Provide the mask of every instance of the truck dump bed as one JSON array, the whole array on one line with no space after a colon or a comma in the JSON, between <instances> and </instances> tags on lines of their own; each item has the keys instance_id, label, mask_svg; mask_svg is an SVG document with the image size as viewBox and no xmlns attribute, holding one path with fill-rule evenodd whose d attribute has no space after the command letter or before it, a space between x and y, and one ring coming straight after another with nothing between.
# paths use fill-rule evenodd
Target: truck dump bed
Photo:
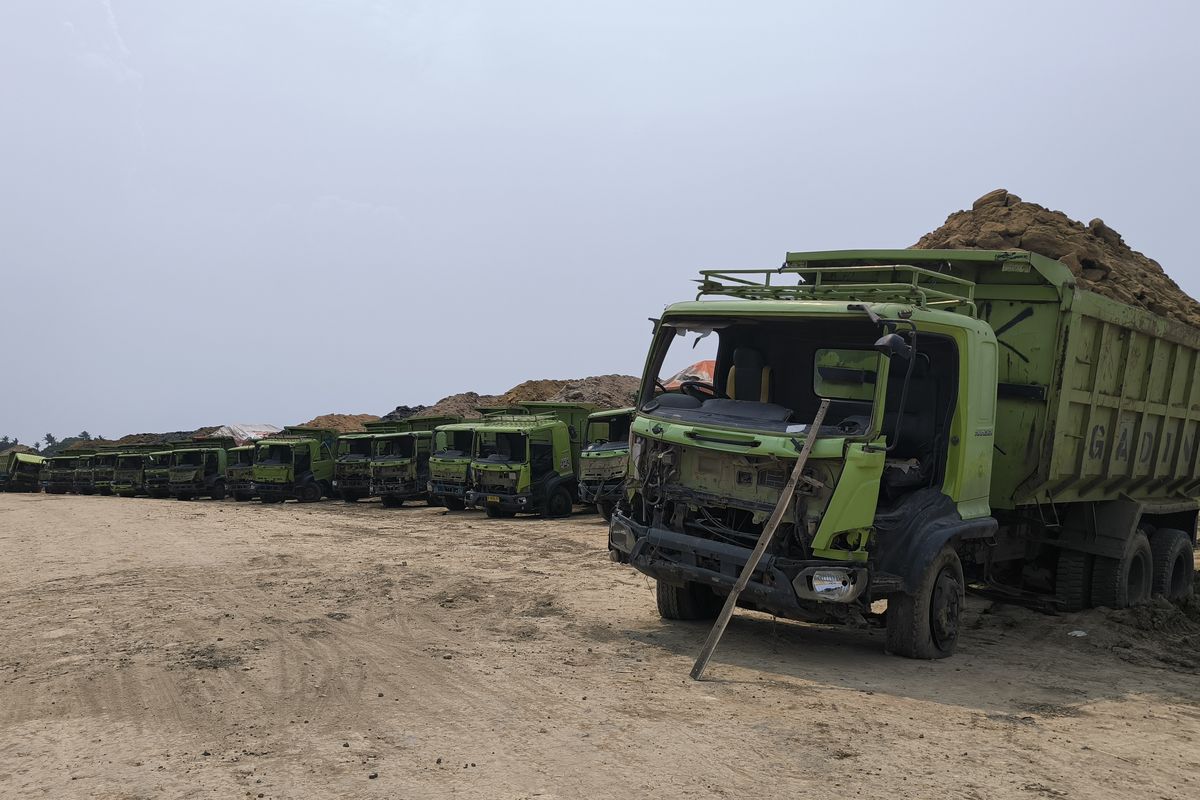
<instances>
[{"instance_id":1,"label":"truck dump bed","mask_svg":"<svg viewBox=\"0 0 1200 800\"><path fill-rule=\"evenodd\" d=\"M814 298L843 297L871 302L872 292L858 287L889 285L888 295L906 290L915 301L959 313L974 314L991 325L998 339L998 390L991 506L1002 508L1062 502L1125 499L1159 504L1190 500L1200 486L1197 439L1200 422L1200 332L1180 323L1078 288L1071 272L1063 263L1023 251L904 250L789 254L784 270L809 276L807 285L796 294ZM895 270L892 265L913 265L919 272ZM860 266L843 271L835 267L849 262Z\"/></svg>"}]
</instances>

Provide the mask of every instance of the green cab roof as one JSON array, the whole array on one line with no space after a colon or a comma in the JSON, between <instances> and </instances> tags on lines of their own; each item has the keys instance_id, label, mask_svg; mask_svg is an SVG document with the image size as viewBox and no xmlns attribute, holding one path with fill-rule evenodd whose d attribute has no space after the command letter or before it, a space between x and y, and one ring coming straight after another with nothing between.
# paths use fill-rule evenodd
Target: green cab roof
<instances>
[{"instance_id":1,"label":"green cab roof","mask_svg":"<svg viewBox=\"0 0 1200 800\"><path fill-rule=\"evenodd\" d=\"M624 408L600 411L590 414L588 418L589 421L605 419L622 416L628 416L634 414L636 409L632 407L626 407Z\"/></svg>"},{"instance_id":2,"label":"green cab roof","mask_svg":"<svg viewBox=\"0 0 1200 800\"><path fill-rule=\"evenodd\" d=\"M551 427L555 425L567 425L561 419L556 416L548 414L531 414L529 415L498 415L486 418L474 427L474 430L481 432L502 432L507 431L524 432Z\"/></svg>"}]
</instances>

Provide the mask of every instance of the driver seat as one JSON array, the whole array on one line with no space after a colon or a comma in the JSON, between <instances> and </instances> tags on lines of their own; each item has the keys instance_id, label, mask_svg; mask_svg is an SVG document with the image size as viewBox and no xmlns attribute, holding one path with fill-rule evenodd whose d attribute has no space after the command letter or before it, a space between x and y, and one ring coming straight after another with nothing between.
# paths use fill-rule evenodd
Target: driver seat
<instances>
[{"instance_id":1,"label":"driver seat","mask_svg":"<svg viewBox=\"0 0 1200 800\"><path fill-rule=\"evenodd\" d=\"M750 347L738 347L733 350L733 363L727 374L726 393L730 399L762 402L771 402L771 387L772 371L760 352Z\"/></svg>"}]
</instances>

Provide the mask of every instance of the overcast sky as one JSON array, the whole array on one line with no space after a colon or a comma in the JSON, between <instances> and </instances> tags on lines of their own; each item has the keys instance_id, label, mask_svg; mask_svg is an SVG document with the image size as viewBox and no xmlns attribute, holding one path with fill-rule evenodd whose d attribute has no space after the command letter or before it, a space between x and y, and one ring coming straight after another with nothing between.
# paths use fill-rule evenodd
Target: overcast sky
<instances>
[{"instance_id":1,"label":"overcast sky","mask_svg":"<svg viewBox=\"0 0 1200 800\"><path fill-rule=\"evenodd\" d=\"M1185 2L825 3L767 2L367 2L359 0L6 0L0 7L0 387L0 432L27 441L86 430L108 436L234 422L296 423L325 412L382 412L465 390L498 392L526 378L641 372L651 317L669 302L689 298L698 268L776 266L786 250L908 245L989 189L1001 187L1085 221L1099 215L1199 296L1196 254L1200 73L1197 5Z\"/></svg>"}]
</instances>

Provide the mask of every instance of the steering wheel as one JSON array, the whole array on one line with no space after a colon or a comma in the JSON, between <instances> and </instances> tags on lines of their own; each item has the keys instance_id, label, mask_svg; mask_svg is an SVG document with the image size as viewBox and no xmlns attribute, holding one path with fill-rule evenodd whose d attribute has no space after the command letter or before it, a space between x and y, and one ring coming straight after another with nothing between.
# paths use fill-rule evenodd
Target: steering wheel
<instances>
[{"instance_id":1,"label":"steering wheel","mask_svg":"<svg viewBox=\"0 0 1200 800\"><path fill-rule=\"evenodd\" d=\"M679 390L683 393L701 402L710 399L718 398L720 396L712 383L699 380L684 380L679 385Z\"/></svg>"}]
</instances>

